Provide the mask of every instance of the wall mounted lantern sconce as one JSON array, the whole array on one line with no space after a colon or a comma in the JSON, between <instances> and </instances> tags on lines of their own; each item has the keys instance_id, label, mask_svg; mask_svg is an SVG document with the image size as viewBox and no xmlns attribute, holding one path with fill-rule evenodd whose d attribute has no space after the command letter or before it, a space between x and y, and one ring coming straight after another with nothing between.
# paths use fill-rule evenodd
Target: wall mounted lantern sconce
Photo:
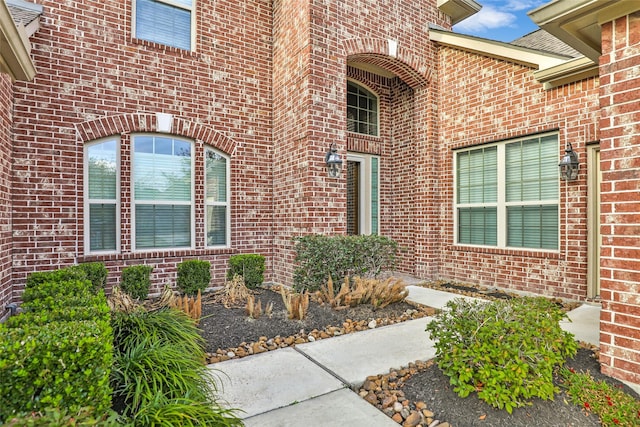
<instances>
[{"instance_id":1,"label":"wall mounted lantern sconce","mask_svg":"<svg viewBox=\"0 0 640 427\"><path fill-rule=\"evenodd\" d=\"M571 181L576 180L578 176L579 164L578 158L577 154L573 151L571 143L567 143L565 150L565 154L562 158L559 164L561 180L567 181Z\"/></svg>"},{"instance_id":2,"label":"wall mounted lantern sconce","mask_svg":"<svg viewBox=\"0 0 640 427\"><path fill-rule=\"evenodd\" d=\"M325 154L325 162L327 169L328 175L332 178L336 178L340 176L341 171L343 162L341 157L338 153L335 144L331 144L329 151Z\"/></svg>"}]
</instances>

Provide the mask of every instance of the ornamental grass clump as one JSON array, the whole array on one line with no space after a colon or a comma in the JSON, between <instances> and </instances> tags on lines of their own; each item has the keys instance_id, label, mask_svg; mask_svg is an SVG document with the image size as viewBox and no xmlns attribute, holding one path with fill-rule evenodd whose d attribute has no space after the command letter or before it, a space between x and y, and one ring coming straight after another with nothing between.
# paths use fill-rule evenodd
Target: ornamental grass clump
<instances>
[{"instance_id":1,"label":"ornamental grass clump","mask_svg":"<svg viewBox=\"0 0 640 427\"><path fill-rule=\"evenodd\" d=\"M543 298L532 298L526 297L504 301L488 302L470 301L459 298L449 302L446 307L427 327L431 339L435 340L437 363L440 368L450 379L456 393L462 397L466 397L473 392L477 392L477 396L492 406L511 413L513 408L529 405L534 397L551 400L557 390L553 383L553 371L556 366L562 366L566 359L576 354L578 346L572 334L562 330L558 322L567 316L558 306Z\"/></svg>"},{"instance_id":2,"label":"ornamental grass clump","mask_svg":"<svg viewBox=\"0 0 640 427\"><path fill-rule=\"evenodd\" d=\"M401 279L389 278L385 280L381 280L370 278L363 278L356 276L351 279L346 277L338 291L335 290L332 278L328 279L326 285L322 286L320 290L315 293L316 299L321 303L326 303L336 310L344 309L362 304L370 304L376 309L380 309L397 302L403 301L408 295L404 281Z\"/></svg>"}]
</instances>

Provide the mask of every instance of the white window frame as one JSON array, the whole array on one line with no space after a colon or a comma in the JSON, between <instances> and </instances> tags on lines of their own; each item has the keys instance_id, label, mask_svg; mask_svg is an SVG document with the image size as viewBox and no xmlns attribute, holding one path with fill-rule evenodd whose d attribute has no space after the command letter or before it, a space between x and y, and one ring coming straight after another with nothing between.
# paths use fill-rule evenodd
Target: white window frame
<instances>
[{"instance_id":1,"label":"white window frame","mask_svg":"<svg viewBox=\"0 0 640 427\"><path fill-rule=\"evenodd\" d=\"M84 201L83 205L84 213L84 252L87 254L116 254L120 252L121 244L121 185L120 181L121 165L121 157L120 152L121 142L119 137L107 137L85 143L83 149L83 179ZM107 203L111 204L113 199L91 199L89 195L89 170L88 159L89 161L88 150L92 146L101 144L112 140L116 145L116 171L115 226L115 250L105 250L91 251L91 228L90 208L91 204Z\"/></svg>"},{"instance_id":2,"label":"white window frame","mask_svg":"<svg viewBox=\"0 0 640 427\"><path fill-rule=\"evenodd\" d=\"M378 230L376 234L380 235L380 184L379 180L380 174L380 156L358 153L347 153L347 161L351 161L361 163L360 171L362 175L360 181L360 196L359 211L360 235L368 235L372 234L372 221L373 217L372 208L372 158L378 159L378 210L377 214Z\"/></svg>"},{"instance_id":3,"label":"white window frame","mask_svg":"<svg viewBox=\"0 0 640 427\"><path fill-rule=\"evenodd\" d=\"M376 98L377 111L376 112L376 133L374 134L363 133L355 131L348 131L358 135L363 135L371 137L379 137L381 129L380 128L380 97L378 93L371 88L359 81L351 78L347 78L347 81L368 91ZM346 104L347 112L349 107L347 97ZM345 87L346 91L346 95L348 95L348 87Z\"/></svg>"},{"instance_id":4,"label":"white window frame","mask_svg":"<svg viewBox=\"0 0 640 427\"><path fill-rule=\"evenodd\" d=\"M189 35L190 41L190 46L189 51L195 51L196 41L196 4L198 0L192 0L192 4L190 7L175 1L169 0L152 0L154 1L185 10L190 11L191 23L191 34ZM132 4L132 34L134 38L137 38L137 29L136 25L137 17L137 0L131 0ZM159 42L151 40L146 40L153 43L164 44Z\"/></svg>"},{"instance_id":5,"label":"white window frame","mask_svg":"<svg viewBox=\"0 0 640 427\"><path fill-rule=\"evenodd\" d=\"M137 133L131 135L130 154L131 163L130 168L131 195L130 199L131 219L131 244L132 252L137 252L141 253L176 250L186 250L195 248L195 177L196 173L195 166L195 159L197 146L193 140L181 137L171 134L147 133ZM135 166L135 138L139 136L147 136L176 139L184 142L188 142L191 146L191 154L190 158L191 164L191 178L190 182L191 194L191 198L189 203L178 203L190 206L190 247L156 247L152 248L136 249L136 215L135 180L134 176ZM175 201L146 201L139 204L160 205L164 204L169 205L176 205Z\"/></svg>"},{"instance_id":6,"label":"white window frame","mask_svg":"<svg viewBox=\"0 0 640 427\"><path fill-rule=\"evenodd\" d=\"M454 244L458 246L491 248L496 249L507 249L533 252L560 253L560 226L561 221L559 197L559 188L560 184L559 175L557 180L558 190L558 199L506 202L506 167L505 162L506 145L534 137L539 138L555 135L559 143L560 137L557 131L545 134L533 135L465 148L453 151L453 188ZM523 247L513 247L507 246L507 207L512 206L537 206L540 205L554 205L558 207L558 249L554 249ZM487 148L497 146L497 201L488 203L472 203L458 204L457 159L460 152L472 151L481 148ZM459 242L458 230L459 215L458 208L481 207L492 207L496 206L497 225L497 245L479 245Z\"/></svg>"},{"instance_id":7,"label":"white window frame","mask_svg":"<svg viewBox=\"0 0 640 427\"><path fill-rule=\"evenodd\" d=\"M228 248L231 244L231 208L230 199L231 195L230 190L231 190L230 181L231 176L230 172L231 168L230 163L230 157L224 153L210 146L204 145L204 172L203 179L205 187L204 200L205 222L204 231L205 247L210 248ZM226 202L216 202L208 203L206 199L207 191L207 172L206 168L207 154L209 150L226 159ZM208 235L207 226L208 222L207 207L210 206L226 206L226 215L225 222L226 228L225 233L226 241L224 245L208 245Z\"/></svg>"}]
</instances>

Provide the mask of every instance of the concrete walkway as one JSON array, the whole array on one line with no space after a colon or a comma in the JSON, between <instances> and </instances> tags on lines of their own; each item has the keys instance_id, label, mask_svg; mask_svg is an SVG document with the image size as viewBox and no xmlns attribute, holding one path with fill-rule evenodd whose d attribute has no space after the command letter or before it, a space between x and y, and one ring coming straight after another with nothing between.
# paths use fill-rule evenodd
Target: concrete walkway
<instances>
[{"instance_id":1,"label":"concrete walkway","mask_svg":"<svg viewBox=\"0 0 640 427\"><path fill-rule=\"evenodd\" d=\"M417 360L428 360L434 357L435 349L425 330L427 324L433 318L423 318L397 324L299 345L292 347L210 365L222 383L221 397L230 407L241 408L244 412L240 414L247 427L285 427L289 426L322 427L344 426L357 427L398 427L395 422L351 391L362 384L367 376L388 373L390 368L399 368ZM576 335L576 339L598 345L599 337L599 306L583 305L568 314L573 323L563 322L562 327ZM459 295L410 285L408 300L436 308L444 308L449 300L462 297Z\"/></svg>"}]
</instances>

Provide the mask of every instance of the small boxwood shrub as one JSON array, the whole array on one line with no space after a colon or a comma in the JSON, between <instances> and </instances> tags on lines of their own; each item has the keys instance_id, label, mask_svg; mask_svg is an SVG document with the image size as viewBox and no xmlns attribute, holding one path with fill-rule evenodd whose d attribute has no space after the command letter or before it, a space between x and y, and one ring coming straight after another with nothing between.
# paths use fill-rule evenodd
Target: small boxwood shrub
<instances>
[{"instance_id":1,"label":"small boxwood shrub","mask_svg":"<svg viewBox=\"0 0 640 427\"><path fill-rule=\"evenodd\" d=\"M136 265L123 268L121 275L121 279L120 286L123 291L130 296L135 299L143 300L147 298L149 291L151 282L150 281L150 275L153 270L153 267L148 265Z\"/></svg>"},{"instance_id":2,"label":"small boxwood shrub","mask_svg":"<svg viewBox=\"0 0 640 427\"><path fill-rule=\"evenodd\" d=\"M209 261L199 260L193 259L195 260L187 260L178 264L177 269L177 286L185 295L194 296L198 293L198 290L203 291L208 287L211 280L211 273L210 271L211 265Z\"/></svg>"},{"instance_id":3,"label":"small boxwood shrub","mask_svg":"<svg viewBox=\"0 0 640 427\"><path fill-rule=\"evenodd\" d=\"M356 276L370 278L378 277L382 271L392 269L395 265L398 244L387 237L375 235L341 236L310 235L296 238L294 248L295 252L294 289L300 292L304 290L317 291L331 277L334 283L342 283L347 276Z\"/></svg>"},{"instance_id":4,"label":"small boxwood shrub","mask_svg":"<svg viewBox=\"0 0 640 427\"><path fill-rule=\"evenodd\" d=\"M236 275L243 278L246 286L250 289L254 289L262 284L264 280L265 262L265 257L258 254L239 254L237 255L232 255L229 260L229 269L227 273L227 280L232 280Z\"/></svg>"},{"instance_id":5,"label":"small boxwood shrub","mask_svg":"<svg viewBox=\"0 0 640 427\"><path fill-rule=\"evenodd\" d=\"M79 270L85 273L87 279L92 283L93 287L93 291L96 293L105 288L108 274L108 271L104 264L100 262L90 262L86 263L81 263L74 267L74 268Z\"/></svg>"},{"instance_id":6,"label":"small boxwood shrub","mask_svg":"<svg viewBox=\"0 0 640 427\"><path fill-rule=\"evenodd\" d=\"M23 317L24 321L9 327L0 324L0 402L0 422L22 413L43 410L50 407L63 407L73 411L88 406L93 407L97 413L105 413L111 405L111 389L109 385L109 378L113 355L112 344L112 330L108 322L103 320L86 320L70 322L53 322L43 326L29 323L29 317Z\"/></svg>"},{"instance_id":7,"label":"small boxwood shrub","mask_svg":"<svg viewBox=\"0 0 640 427\"><path fill-rule=\"evenodd\" d=\"M572 334L562 330L558 322L567 316L558 306L543 298L515 298L508 301L484 302L471 302L459 298L447 303L446 308L426 327L431 339L435 340L437 364L449 378L455 392L463 398L476 390L478 397L493 406L511 413L513 408L530 404L530 398L537 397L548 400L553 399L556 389L553 383L553 367L563 365L566 359L576 354L578 346Z\"/></svg>"}]
</instances>

